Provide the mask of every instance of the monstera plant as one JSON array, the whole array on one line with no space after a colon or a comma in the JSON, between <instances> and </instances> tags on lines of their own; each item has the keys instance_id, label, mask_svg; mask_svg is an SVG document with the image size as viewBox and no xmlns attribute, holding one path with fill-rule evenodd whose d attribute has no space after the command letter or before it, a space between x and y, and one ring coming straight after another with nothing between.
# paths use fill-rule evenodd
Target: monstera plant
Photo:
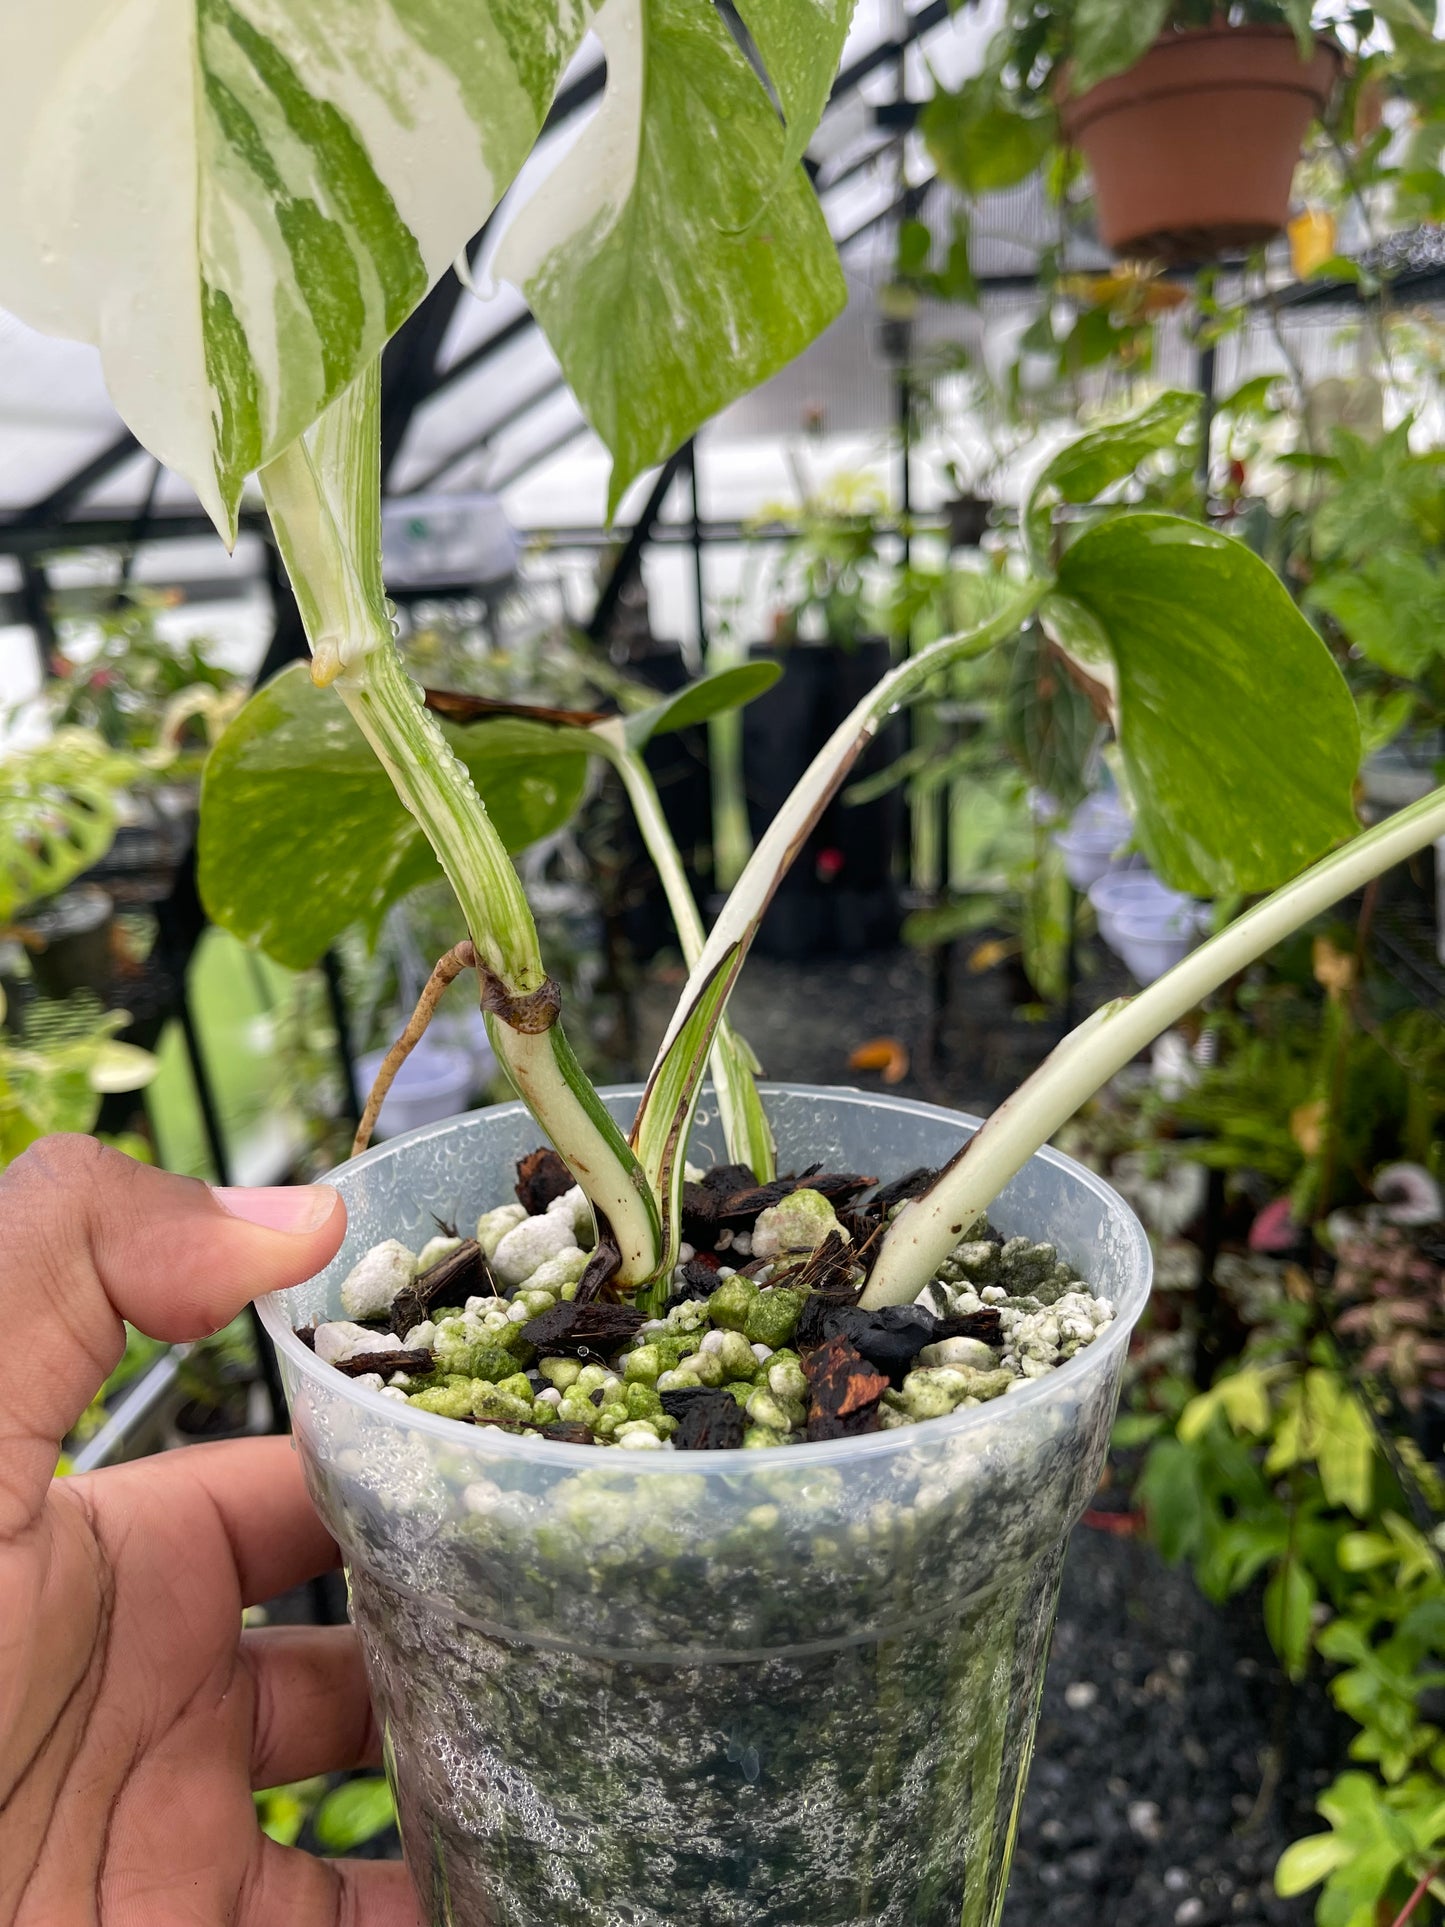
<instances>
[{"instance_id":1,"label":"monstera plant","mask_svg":"<svg viewBox=\"0 0 1445 1927\"><path fill-rule=\"evenodd\" d=\"M838 730L766 836L710 935L689 924L690 977L629 1137L613 1122L572 1055L509 846L576 776L579 747L628 762L626 737L592 724L585 744L557 742L553 778L529 785L521 738L475 738L480 786L401 667L384 595L379 546L379 349L486 220L531 152L562 73L590 27L608 62L599 111L505 231L495 266L523 290L614 462L608 505L714 411L798 352L843 306L845 284L800 158L825 102L849 22L850 0L738 0L746 49L710 0L485 0L446 10L422 0L371 0L349 7L206 0L171 9L63 0L15 24L0 84L9 141L25 162L0 219L0 298L34 325L95 343L118 408L143 442L190 481L227 540L254 470L302 610L340 798L359 781L359 731L451 882L465 916L492 1037L508 1074L618 1240L621 1286L634 1289L663 1271L677 1245L682 1126L711 1055L735 1149L763 1170L771 1160L747 1051L723 1028L725 1004L776 880L879 720L951 660L1003 642L1036 615L1112 703L1147 851L1161 873L1195 890L1268 890L1348 833L1358 733L1331 659L1264 567L1224 536L1171 516L1104 512L1071 541L1055 507L1094 502L1180 427L1186 402L1171 396L1128 423L1098 430L1048 464L1026 506L1027 562L999 612L894 670ZM294 681L239 719L232 758L287 769L302 692ZM411 875L421 852L411 824L375 816L361 863ZM303 821L319 877L331 832L324 799Z\"/></svg>"}]
</instances>

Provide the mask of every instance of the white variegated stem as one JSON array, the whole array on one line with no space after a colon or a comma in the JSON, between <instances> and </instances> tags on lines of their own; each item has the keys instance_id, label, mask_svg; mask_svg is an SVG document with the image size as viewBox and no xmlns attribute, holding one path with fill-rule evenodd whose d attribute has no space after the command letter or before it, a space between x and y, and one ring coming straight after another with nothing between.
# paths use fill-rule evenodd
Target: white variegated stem
<instances>
[{"instance_id":1,"label":"white variegated stem","mask_svg":"<svg viewBox=\"0 0 1445 1927\"><path fill-rule=\"evenodd\" d=\"M466 768L455 755L405 670L394 643L369 538L376 514L359 497L376 483L365 461L346 466L347 451L369 437L353 434L330 422L316 452L325 475L304 442L298 442L260 472L263 490L313 650L315 674L333 684L434 849L462 908L480 965L515 999L542 991L547 981L534 923L519 877ZM559 1023L532 1033L490 1014L488 1026L496 1052L531 1112L610 1226L622 1251L621 1283L637 1286L654 1274L663 1257L660 1214L636 1158L577 1064ZM344 407L374 427L374 389L359 386Z\"/></svg>"},{"instance_id":2,"label":"white variegated stem","mask_svg":"<svg viewBox=\"0 0 1445 1927\"><path fill-rule=\"evenodd\" d=\"M624 785L641 835L666 895L684 960L690 972L697 962L705 944L705 931L688 879L654 784L641 753L628 747L620 718L594 726L591 732ZM753 1053L725 1016L718 1023L709 1061L729 1156L748 1165L760 1181L767 1182L776 1175L776 1145L757 1090ZM660 1174L649 1174L656 1188Z\"/></svg>"},{"instance_id":3,"label":"white variegated stem","mask_svg":"<svg viewBox=\"0 0 1445 1927\"><path fill-rule=\"evenodd\" d=\"M642 1107L648 1106L660 1066L724 968L730 990L776 889L842 781L887 716L919 692L932 677L953 664L982 654L1017 631L1029 618L1045 591L1043 583L1029 582L1002 610L968 631L938 641L891 670L836 728L760 839L690 971L689 978L658 1053ZM727 997L723 997L712 1022L720 1021ZM632 1136L637 1142L642 1124L641 1111Z\"/></svg>"},{"instance_id":4,"label":"white variegated stem","mask_svg":"<svg viewBox=\"0 0 1445 1927\"><path fill-rule=\"evenodd\" d=\"M1321 912L1445 834L1445 788L1359 836L1260 903L1134 997L1107 1003L1076 1028L961 1149L928 1191L901 1211L886 1234L861 1303L870 1307L912 1301L961 1237L1023 1166L1080 1107L1155 1038L1236 974Z\"/></svg>"}]
</instances>

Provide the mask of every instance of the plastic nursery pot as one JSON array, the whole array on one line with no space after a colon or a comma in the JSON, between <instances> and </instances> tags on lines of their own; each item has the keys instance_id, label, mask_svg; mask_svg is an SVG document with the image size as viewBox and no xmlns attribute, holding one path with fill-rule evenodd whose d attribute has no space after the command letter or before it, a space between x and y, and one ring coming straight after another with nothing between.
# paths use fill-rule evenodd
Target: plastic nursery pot
<instances>
[{"instance_id":1,"label":"plastic nursery pot","mask_svg":"<svg viewBox=\"0 0 1445 1927\"><path fill-rule=\"evenodd\" d=\"M1149 869L1112 871L1088 886L1087 896L1095 912L1100 938L1116 954L1120 949L1119 920L1122 915L1139 913L1166 914L1189 907L1191 900L1186 895L1168 888Z\"/></svg>"},{"instance_id":2,"label":"plastic nursery pot","mask_svg":"<svg viewBox=\"0 0 1445 1927\"><path fill-rule=\"evenodd\" d=\"M80 989L104 990L112 977L110 937L115 905L107 892L95 884L76 884L34 911L23 913L21 920L28 940L31 970L39 994L59 1001Z\"/></svg>"},{"instance_id":3,"label":"plastic nursery pot","mask_svg":"<svg viewBox=\"0 0 1445 1927\"><path fill-rule=\"evenodd\" d=\"M1150 984L1183 959L1198 943L1201 927L1201 908L1186 900L1185 907L1173 909L1152 907L1142 910L1126 908L1114 916L1118 955L1141 986Z\"/></svg>"},{"instance_id":4,"label":"plastic nursery pot","mask_svg":"<svg viewBox=\"0 0 1445 1927\"><path fill-rule=\"evenodd\" d=\"M402 1064L383 1102L377 1120L375 1134L379 1139L393 1137L455 1116L476 1089L474 1061L468 1050L459 1045L446 1045L423 1039ZM356 1063L356 1081L362 1100L371 1089L386 1053L380 1050L363 1055Z\"/></svg>"},{"instance_id":5,"label":"plastic nursery pot","mask_svg":"<svg viewBox=\"0 0 1445 1927\"><path fill-rule=\"evenodd\" d=\"M1093 179L1100 237L1115 252L1187 263L1245 251L1282 231L1288 216L1293 173L1307 128L1323 111L1342 66L1342 52L1332 40L1317 37L1312 58L1302 61L1293 32L1287 27L1247 25L1165 33L1136 66L1058 104L1065 138L1083 152Z\"/></svg>"},{"instance_id":6,"label":"plastic nursery pot","mask_svg":"<svg viewBox=\"0 0 1445 1927\"><path fill-rule=\"evenodd\" d=\"M321 1364L290 1329L317 1312L335 1316L341 1279L361 1252L386 1235L420 1244L441 1217L463 1220L512 1195L515 1158L536 1146L537 1125L513 1102L375 1148L332 1175L350 1210L346 1242L335 1264L309 1283L263 1301L312 1495L344 1551L412 1874L430 1927L993 1927L999 1913L1032 1739L1066 1536L1101 1474L1129 1332L1147 1298L1151 1254L1139 1221L1101 1179L1052 1150L1039 1154L996 1203L997 1227L1050 1239L1118 1309L1114 1323L1058 1371L994 1402L925 1426L773 1450L629 1453L464 1428L363 1389ZM888 1176L949 1157L977 1121L924 1104L851 1091L764 1085L784 1170L810 1162ZM706 1164L726 1155L712 1100L704 1095L688 1154ZM614 1116L630 1120L638 1090L605 1093Z\"/></svg>"}]
</instances>

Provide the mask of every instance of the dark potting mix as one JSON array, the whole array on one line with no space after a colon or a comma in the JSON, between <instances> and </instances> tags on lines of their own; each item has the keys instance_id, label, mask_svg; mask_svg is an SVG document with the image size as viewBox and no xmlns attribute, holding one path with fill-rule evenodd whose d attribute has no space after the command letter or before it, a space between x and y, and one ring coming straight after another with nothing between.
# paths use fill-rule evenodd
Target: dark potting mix
<instances>
[{"instance_id":1,"label":"dark potting mix","mask_svg":"<svg viewBox=\"0 0 1445 1927\"><path fill-rule=\"evenodd\" d=\"M1090 1290L1050 1244L1002 1237L983 1222L969 1229L912 1304L868 1310L858 1304L882 1231L934 1175L921 1169L887 1185L860 1174L810 1171L761 1185L743 1164L687 1172L679 1253L665 1293L653 1288L653 1316L612 1289L618 1252L594 1233L592 1210L556 1152L541 1149L518 1162L517 1199L482 1213L474 1237L439 1235L416 1254L394 1238L370 1248L340 1288L347 1319L318 1323L298 1332L324 1362L390 1399L451 1419L567 1442L647 1451L770 1447L840 1438L919 1423L998 1398L1057 1368L1112 1321L1113 1306Z\"/></svg>"}]
</instances>

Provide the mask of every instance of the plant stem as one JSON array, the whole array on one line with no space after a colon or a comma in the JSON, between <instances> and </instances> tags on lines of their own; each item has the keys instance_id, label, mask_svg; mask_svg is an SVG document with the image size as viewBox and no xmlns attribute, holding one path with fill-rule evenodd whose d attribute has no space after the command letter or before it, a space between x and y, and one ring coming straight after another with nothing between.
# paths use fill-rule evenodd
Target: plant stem
<instances>
[{"instance_id":1,"label":"plant stem","mask_svg":"<svg viewBox=\"0 0 1445 1927\"><path fill-rule=\"evenodd\" d=\"M474 785L408 676L391 633L380 568L378 388L372 369L334 405L315 432L314 447L300 439L260 472L263 493L312 647L314 679L333 684L435 852L462 908L483 979L488 1028L496 1053L528 1107L617 1239L623 1257L619 1281L636 1286L655 1273L664 1258L659 1209L634 1154L581 1070L559 1025L539 1005L551 990L522 883Z\"/></svg>"},{"instance_id":2,"label":"plant stem","mask_svg":"<svg viewBox=\"0 0 1445 1927\"><path fill-rule=\"evenodd\" d=\"M1422 1876L1402 1909L1392 1924L1392 1927L1406 1927L1421 1902L1430 1890L1432 1882L1445 1863L1437 1863Z\"/></svg>"},{"instance_id":3,"label":"plant stem","mask_svg":"<svg viewBox=\"0 0 1445 1927\"><path fill-rule=\"evenodd\" d=\"M1158 1035L1234 975L1311 918L1445 833L1445 789L1441 789L1359 836L1257 905L1133 998L1106 1004L1077 1027L962 1148L927 1192L898 1215L885 1238L861 1303L869 1307L910 1301L999 1192L1076 1110Z\"/></svg>"},{"instance_id":4,"label":"plant stem","mask_svg":"<svg viewBox=\"0 0 1445 1927\"><path fill-rule=\"evenodd\" d=\"M623 726L619 721L594 726L592 732L627 792L640 833L666 895L684 960L690 972L696 964L705 944L705 929L652 777L641 754L627 746ZM709 1059L729 1156L748 1165L761 1183L776 1176L776 1145L756 1088L755 1061L749 1047L724 1016L718 1025Z\"/></svg>"},{"instance_id":5,"label":"plant stem","mask_svg":"<svg viewBox=\"0 0 1445 1927\"><path fill-rule=\"evenodd\" d=\"M701 1000L712 995L719 972L725 972L729 994L771 897L832 796L885 717L914 696L935 674L954 663L980 655L1018 630L1027 620L1046 591L1045 583L1030 579L1005 608L967 632L938 641L892 669L835 729L757 844L693 966L659 1051L634 1131L635 1140L662 1064L694 1017ZM721 1018L725 995L712 1021Z\"/></svg>"}]
</instances>

